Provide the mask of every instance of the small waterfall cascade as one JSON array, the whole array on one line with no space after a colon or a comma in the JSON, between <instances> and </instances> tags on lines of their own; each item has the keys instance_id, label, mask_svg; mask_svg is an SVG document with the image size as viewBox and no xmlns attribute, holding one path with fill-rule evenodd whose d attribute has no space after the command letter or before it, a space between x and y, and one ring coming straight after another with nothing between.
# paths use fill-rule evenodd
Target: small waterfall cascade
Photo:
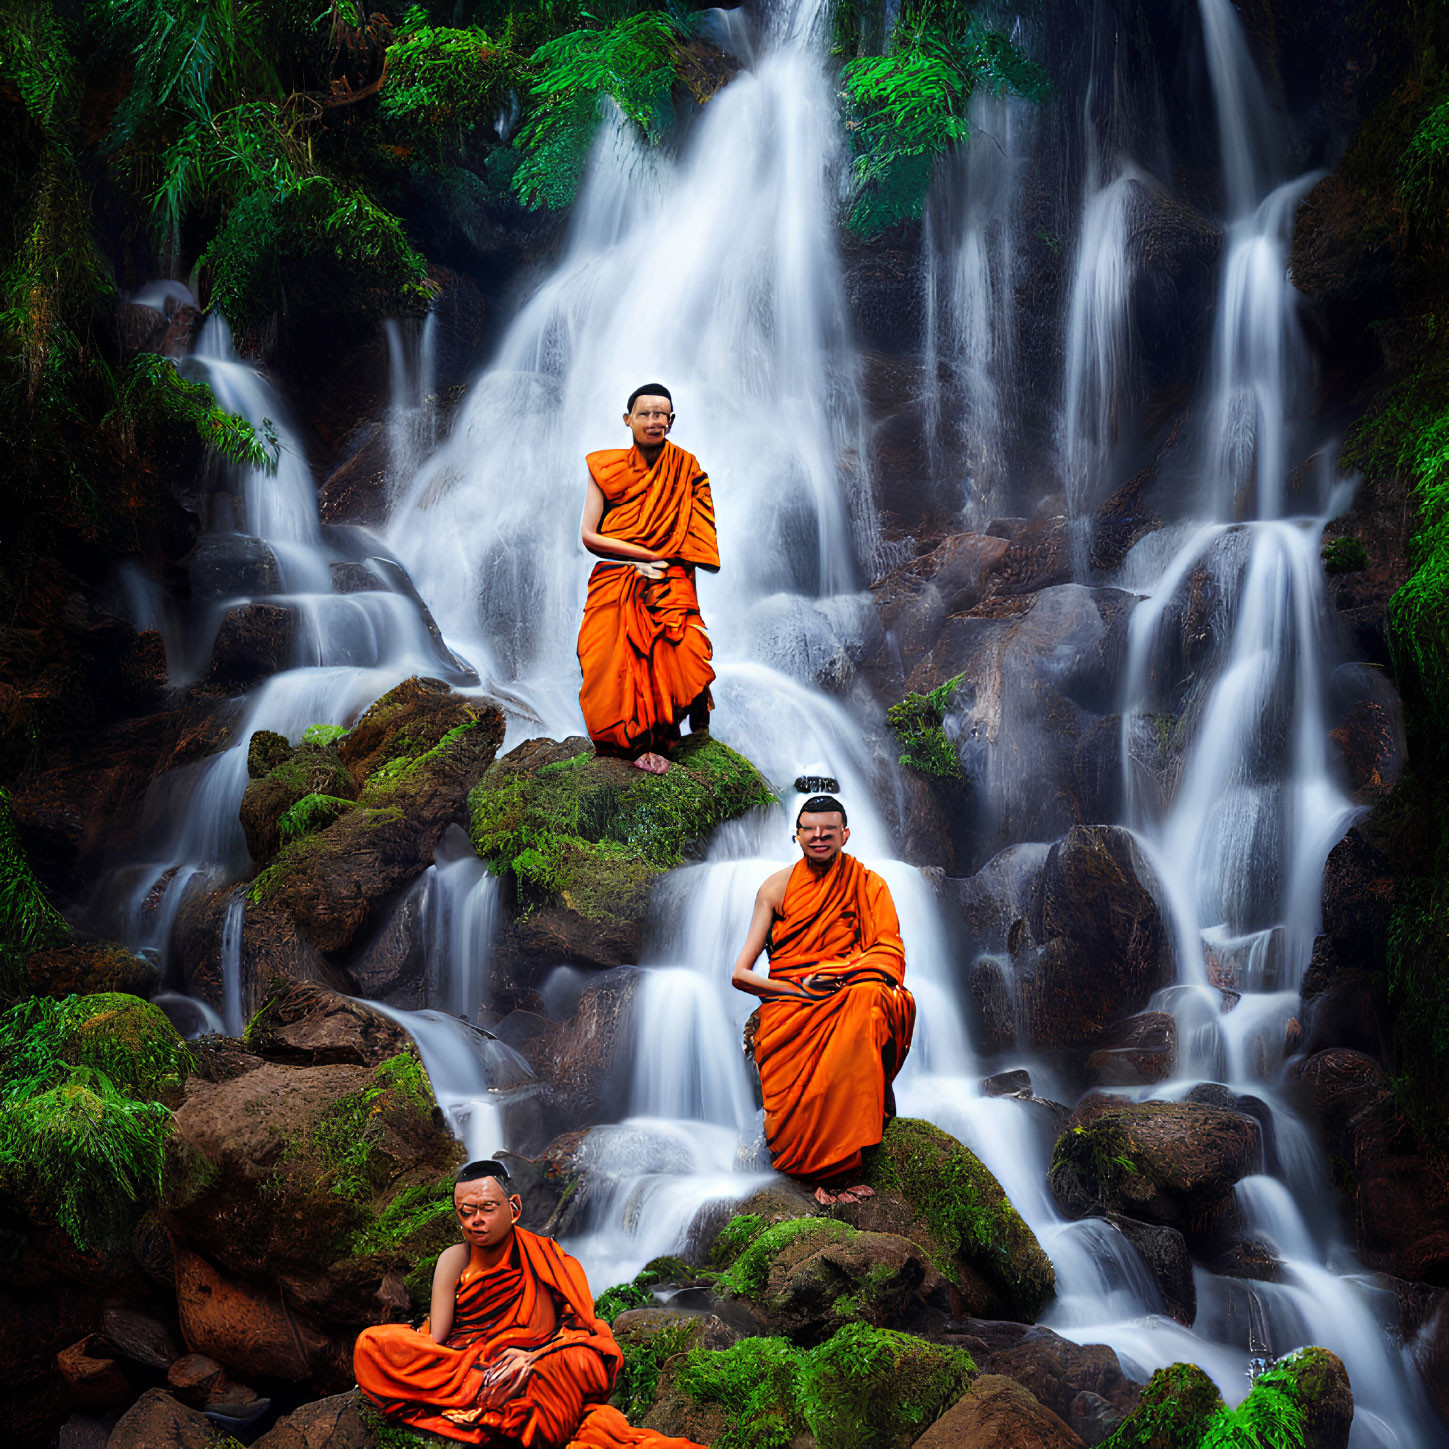
<instances>
[{"instance_id":1,"label":"small waterfall cascade","mask_svg":"<svg viewBox=\"0 0 1449 1449\"><path fill-rule=\"evenodd\" d=\"M318 515L316 486L298 433L275 389L254 367L236 356L224 318L209 318L184 368L206 378L221 405L274 432L277 450L276 468L230 468L210 499L210 526L191 556L192 612L173 684L208 677L229 684L227 641L232 630L273 629L284 667L235 697L234 745L204 760L171 771L154 781L143 814L140 857L118 863L100 885L88 911L88 923L153 958L172 992L181 985L168 960L172 930L188 892L217 890L246 874L249 859L237 812L247 783L248 740L256 730L273 730L296 742L312 724L348 724L384 691L412 674L441 676L464 688L476 683L476 674L443 641L401 565L379 540L362 528L324 526ZM228 905L217 957L226 1000L218 1002L227 1031L240 1027L245 998L241 972L242 894ZM194 1028L197 1012L178 1006L178 1020Z\"/></svg>"},{"instance_id":2,"label":"small waterfall cascade","mask_svg":"<svg viewBox=\"0 0 1449 1449\"><path fill-rule=\"evenodd\" d=\"M437 443L437 316L430 310L420 323L389 320L383 323L388 347L390 394L386 423L391 479L411 478Z\"/></svg>"},{"instance_id":3,"label":"small waterfall cascade","mask_svg":"<svg viewBox=\"0 0 1449 1449\"><path fill-rule=\"evenodd\" d=\"M1028 103L980 91L970 102L971 137L933 194L926 219L922 406L934 473L954 482L966 520L983 527L993 515L1013 512L1011 487L1017 316L1016 289L1020 279L1019 210L1022 160L1036 109Z\"/></svg>"}]
</instances>

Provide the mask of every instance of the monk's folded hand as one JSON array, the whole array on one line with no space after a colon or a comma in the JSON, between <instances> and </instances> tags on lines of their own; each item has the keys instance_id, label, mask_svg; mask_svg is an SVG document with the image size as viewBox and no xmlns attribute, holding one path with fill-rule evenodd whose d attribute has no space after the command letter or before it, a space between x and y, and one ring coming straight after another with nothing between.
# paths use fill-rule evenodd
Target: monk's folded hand
<instances>
[{"instance_id":1,"label":"monk's folded hand","mask_svg":"<svg viewBox=\"0 0 1449 1449\"><path fill-rule=\"evenodd\" d=\"M483 1376L485 1389L489 1391L489 1398L494 1402L512 1395L520 1389L530 1373L534 1364L534 1355L526 1350L514 1347L504 1349L488 1367Z\"/></svg>"},{"instance_id":2,"label":"monk's folded hand","mask_svg":"<svg viewBox=\"0 0 1449 1449\"><path fill-rule=\"evenodd\" d=\"M657 581L663 578L667 571L667 562L662 561L635 561L634 566L638 573L646 580Z\"/></svg>"}]
</instances>

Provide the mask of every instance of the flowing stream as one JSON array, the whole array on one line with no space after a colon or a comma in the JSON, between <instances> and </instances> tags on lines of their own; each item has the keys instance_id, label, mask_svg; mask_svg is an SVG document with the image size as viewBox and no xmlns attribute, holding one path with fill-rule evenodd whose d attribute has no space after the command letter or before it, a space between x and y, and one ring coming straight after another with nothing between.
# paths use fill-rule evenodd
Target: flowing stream
<instances>
[{"instance_id":1,"label":"flowing stream","mask_svg":"<svg viewBox=\"0 0 1449 1449\"><path fill-rule=\"evenodd\" d=\"M1279 1259L1279 1283L1196 1272L1198 1315L1191 1330L1167 1317L1154 1278L1106 1220L1064 1221L1046 1186L1054 1128L1033 1102L986 1096L958 985L962 944L921 872L897 861L881 810L893 767L879 703L837 692L875 608L863 585L896 561L879 531L860 363L850 338L835 217L846 168L825 52L824 0L789 0L751 34L735 19L742 72L704 107L677 154L644 146L616 116L597 140L561 259L526 300L441 441L432 402L433 331L392 330L394 503L383 537L319 524L313 481L277 396L212 322L194 358L228 408L275 421L283 452L276 473L244 472L218 491L193 618L166 639L174 678L196 677L228 612L264 599L295 619L293 664L241 699L233 749L157 780L145 858L118 868L96 907L114 933L157 957L174 992L166 945L183 895L239 881L248 863L237 819L250 733L346 722L409 673L433 674L510 703L508 740L579 733L575 641L589 566L577 538L585 451L625 441L620 416L630 386L659 377L675 392L677 442L697 454L712 477L724 568L699 586L716 653L714 733L744 751L779 788L803 772L835 775L851 812L851 850L888 879L900 913L920 1025L897 1089L901 1109L953 1131L988 1163L1054 1260L1059 1290L1045 1321L1068 1338L1111 1344L1134 1377L1181 1358L1201 1363L1232 1402L1246 1393L1249 1352L1324 1343L1343 1356L1355 1388L1355 1447L1439 1443L1412 1368L1394 1340L1392 1294L1356 1264L1338 1222L1320 1149L1284 1091L1283 1044L1312 948L1324 860L1355 814L1329 762L1327 704L1336 651L1318 555L1322 528L1348 498L1311 414L1311 359L1286 269L1293 214L1312 177L1287 177L1279 123L1229 0L1200 0L1201 46L1215 99L1225 242L1181 516L1140 540L1109 577L1077 580L1137 594L1120 692L1125 823L1154 867L1178 976L1153 1004L1178 1022L1177 1076L1135 1096L1178 1099L1206 1082L1265 1104L1273 1150L1236 1191L1243 1226ZM763 876L792 858L793 794L777 807L720 829L705 862L676 871L661 890L633 1008L629 1113L589 1134L590 1213L571 1243L598 1290L684 1243L702 1208L744 1196L769 1175L740 1033L754 1002L729 989L728 970ZM1054 134L1018 103L982 98L971 109L978 134L932 195L926 246L923 429L964 530L1025 508L1023 345L1018 305L1023 174ZM1140 392L1130 318L1135 207L1163 184L1160 155L1136 156L1086 102L1087 158L1062 187L1072 220L1055 420L1039 445L1075 530L1120 480L1119 442ZM475 1030L498 903L496 884L458 838L449 838L421 886L432 937L427 1010L385 1009L414 1033L453 1129L479 1154L504 1145L497 1085L525 1070L509 1051ZM1168 697L1187 593L1203 585L1215 603L1208 648L1184 697ZM1143 776L1131 743L1143 720L1174 712L1181 764L1170 792ZM220 1015L234 1031L246 1007L238 962L246 901L235 892L222 931ZM1289 486L1292 466L1315 452L1327 461Z\"/></svg>"}]
</instances>

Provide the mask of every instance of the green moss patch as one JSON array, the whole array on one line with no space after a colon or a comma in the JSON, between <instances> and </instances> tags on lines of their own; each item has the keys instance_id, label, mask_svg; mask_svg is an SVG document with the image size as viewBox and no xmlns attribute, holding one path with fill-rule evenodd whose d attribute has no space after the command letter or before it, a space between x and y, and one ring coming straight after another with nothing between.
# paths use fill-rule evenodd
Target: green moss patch
<instances>
[{"instance_id":1,"label":"green moss patch","mask_svg":"<svg viewBox=\"0 0 1449 1449\"><path fill-rule=\"evenodd\" d=\"M954 747L944 730L944 721L964 674L945 681L925 695L912 692L903 700L888 709L887 717L901 744L900 763L921 773L944 779L961 780L961 766Z\"/></svg>"},{"instance_id":2,"label":"green moss patch","mask_svg":"<svg viewBox=\"0 0 1449 1449\"><path fill-rule=\"evenodd\" d=\"M173 1100L192 1058L164 1013L142 1000L116 992L96 996L28 999L0 1017L0 1187L36 1219L54 1221L82 1249L114 1245L159 1194L165 1145L172 1117L166 1099Z\"/></svg>"},{"instance_id":3,"label":"green moss patch","mask_svg":"<svg viewBox=\"0 0 1449 1449\"><path fill-rule=\"evenodd\" d=\"M336 796L315 793L304 796L281 815L277 822L280 841L285 845L295 838L327 827L353 806L352 800Z\"/></svg>"},{"instance_id":4,"label":"green moss patch","mask_svg":"<svg viewBox=\"0 0 1449 1449\"><path fill-rule=\"evenodd\" d=\"M663 1366L670 1360L694 1347L701 1334L701 1319L684 1317L652 1328L646 1332L622 1335L618 1340L625 1359L610 1401L633 1422L643 1416L654 1403Z\"/></svg>"},{"instance_id":5,"label":"green moss patch","mask_svg":"<svg viewBox=\"0 0 1449 1449\"><path fill-rule=\"evenodd\" d=\"M856 1230L841 1222L829 1218L806 1217L779 1223L765 1229L750 1241L720 1278L720 1290L733 1296L745 1298L757 1297L764 1292L772 1263L784 1254L802 1258L828 1245L845 1243L859 1236Z\"/></svg>"},{"instance_id":6,"label":"green moss patch","mask_svg":"<svg viewBox=\"0 0 1449 1449\"><path fill-rule=\"evenodd\" d=\"M764 780L747 760L717 741L702 735L689 737L677 751L670 771L657 777L616 760L597 758L585 742L571 755L536 765L539 753L526 746L495 762L469 797L470 831L475 849L499 875L510 880L523 908L559 902L592 921L617 918L619 903L632 900L655 876L697 853L715 826L775 800Z\"/></svg>"},{"instance_id":7,"label":"green moss patch","mask_svg":"<svg viewBox=\"0 0 1449 1449\"><path fill-rule=\"evenodd\" d=\"M1034 1321L1056 1288L1051 1262L994 1177L975 1155L948 1134L921 1120L896 1118L887 1123L881 1144L864 1152L866 1181L878 1191L899 1194L919 1217L938 1247L932 1258L937 1268L961 1286L961 1268L983 1280L998 1296L997 1312L1024 1321Z\"/></svg>"},{"instance_id":8,"label":"green moss patch","mask_svg":"<svg viewBox=\"0 0 1449 1449\"><path fill-rule=\"evenodd\" d=\"M780 1338L749 1338L723 1351L692 1350L674 1369L674 1385L696 1403L719 1405L729 1416L728 1428L715 1441L715 1449L782 1449L804 1431L813 1435L820 1449L895 1449L910 1444L966 1390L976 1369L968 1353L893 1331L852 1323L813 1349L801 1350Z\"/></svg>"},{"instance_id":9,"label":"green moss patch","mask_svg":"<svg viewBox=\"0 0 1449 1449\"><path fill-rule=\"evenodd\" d=\"M1179 1363L1156 1371L1144 1389L1136 1407L1105 1443L1104 1449L1192 1449L1200 1443L1209 1426L1223 1408L1222 1399L1214 1383L1202 1369L1193 1364Z\"/></svg>"},{"instance_id":10,"label":"green moss patch","mask_svg":"<svg viewBox=\"0 0 1449 1449\"><path fill-rule=\"evenodd\" d=\"M716 1273L696 1267L676 1257L664 1257L653 1260L642 1269L630 1283L613 1285L598 1296L595 1302L595 1314L611 1325L621 1312L655 1305L655 1289L667 1285L682 1287L714 1283L718 1277Z\"/></svg>"}]
</instances>

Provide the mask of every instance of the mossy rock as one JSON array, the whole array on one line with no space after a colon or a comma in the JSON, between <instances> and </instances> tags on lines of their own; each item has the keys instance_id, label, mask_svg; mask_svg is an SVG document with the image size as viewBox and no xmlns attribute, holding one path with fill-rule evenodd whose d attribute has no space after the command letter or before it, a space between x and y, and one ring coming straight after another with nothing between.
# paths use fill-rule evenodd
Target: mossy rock
<instances>
[{"instance_id":1,"label":"mossy rock","mask_svg":"<svg viewBox=\"0 0 1449 1449\"><path fill-rule=\"evenodd\" d=\"M962 1294L967 1310L978 1316L1033 1322L1056 1289L1051 1262L990 1171L960 1142L931 1124L914 1119L893 1118L887 1123L881 1144L864 1152L864 1178L879 1196L849 1209L850 1219L860 1226L894 1231L923 1244L935 1266ZM915 1218L908 1223L892 1219L892 1198L906 1203Z\"/></svg>"},{"instance_id":2,"label":"mossy rock","mask_svg":"<svg viewBox=\"0 0 1449 1449\"><path fill-rule=\"evenodd\" d=\"M235 1078L212 1084L192 1083L169 1145L163 1219L176 1238L228 1273L283 1284L289 1301L318 1319L361 1325L375 1316L381 1284L403 1280L418 1301L426 1299L426 1283L414 1280L458 1234L452 1221L450 1172L462 1154L441 1120L422 1064L411 1046L373 1068L341 1064L299 1067L268 1062Z\"/></svg>"},{"instance_id":3,"label":"mossy rock","mask_svg":"<svg viewBox=\"0 0 1449 1449\"><path fill-rule=\"evenodd\" d=\"M719 1278L718 1290L722 1295L747 1300L770 1332L783 1333L796 1342L816 1342L844 1323L856 1320L883 1327L900 1327L921 1310L918 1298L942 1281L921 1245L895 1234L863 1231L830 1217L807 1217L760 1227ZM716 1243L738 1241L748 1229L751 1218L736 1219L726 1226Z\"/></svg>"},{"instance_id":4,"label":"mossy rock","mask_svg":"<svg viewBox=\"0 0 1449 1449\"><path fill-rule=\"evenodd\" d=\"M165 1013L148 1001L125 993L103 992L67 1001L60 1053L64 1061L103 1072L115 1086L135 1099L175 1103L191 1062L191 1052Z\"/></svg>"},{"instance_id":5,"label":"mossy rock","mask_svg":"<svg viewBox=\"0 0 1449 1449\"><path fill-rule=\"evenodd\" d=\"M657 1290L712 1286L720 1276L715 1272L697 1267L677 1257L668 1256L651 1260L629 1283L614 1285L600 1293L595 1302L595 1314L611 1325L622 1313L652 1307L657 1303L656 1294Z\"/></svg>"},{"instance_id":6,"label":"mossy rock","mask_svg":"<svg viewBox=\"0 0 1449 1449\"><path fill-rule=\"evenodd\" d=\"M72 994L84 996L101 992L118 992L148 1000L159 987L159 973L153 964L119 943L107 941L73 939L62 944L31 952L23 960L23 977L26 994L62 998Z\"/></svg>"},{"instance_id":7,"label":"mossy rock","mask_svg":"<svg viewBox=\"0 0 1449 1449\"><path fill-rule=\"evenodd\" d=\"M765 1449L812 1440L821 1449L905 1449L968 1388L976 1368L967 1352L886 1329L852 1323L812 1349L801 1350L782 1338L749 1337L722 1352L696 1348L664 1365L657 1402L642 1422L665 1433L681 1433L685 1427L708 1430L714 1449Z\"/></svg>"},{"instance_id":8,"label":"mossy rock","mask_svg":"<svg viewBox=\"0 0 1449 1449\"><path fill-rule=\"evenodd\" d=\"M253 861L262 866L273 859L283 844L282 820L304 800L314 796L351 801L358 791L334 744L302 744L263 775L249 780L240 808L240 820ZM276 757L276 749L249 747L249 761L260 763ZM291 820L293 834L298 833L299 819L295 814Z\"/></svg>"},{"instance_id":9,"label":"mossy rock","mask_svg":"<svg viewBox=\"0 0 1449 1449\"><path fill-rule=\"evenodd\" d=\"M653 1406L661 1372L670 1360L695 1348L718 1350L731 1346L740 1336L714 1314L681 1312L665 1307L651 1306L628 1309L613 1319L614 1336L624 1354L624 1363L610 1401L634 1423Z\"/></svg>"},{"instance_id":10,"label":"mossy rock","mask_svg":"<svg viewBox=\"0 0 1449 1449\"><path fill-rule=\"evenodd\" d=\"M494 763L469 798L470 832L475 849L506 882L519 922L519 945L528 954L606 966L636 961L640 929L650 889L661 874L701 854L715 826L774 800L767 782L746 759L706 734L689 735L675 753L666 775L652 775L620 760L596 757L587 739L531 739Z\"/></svg>"},{"instance_id":11,"label":"mossy rock","mask_svg":"<svg viewBox=\"0 0 1449 1449\"><path fill-rule=\"evenodd\" d=\"M414 761L436 748L449 733L478 717L477 703L455 693L441 680L415 676L402 682L370 706L346 734L337 741L339 757L359 788L369 779L399 762Z\"/></svg>"},{"instance_id":12,"label":"mossy rock","mask_svg":"<svg viewBox=\"0 0 1449 1449\"><path fill-rule=\"evenodd\" d=\"M1220 1393L1210 1377L1198 1365L1178 1363L1155 1372L1143 1391L1136 1407L1105 1443L1102 1449L1190 1449L1198 1444L1223 1403Z\"/></svg>"}]
</instances>

